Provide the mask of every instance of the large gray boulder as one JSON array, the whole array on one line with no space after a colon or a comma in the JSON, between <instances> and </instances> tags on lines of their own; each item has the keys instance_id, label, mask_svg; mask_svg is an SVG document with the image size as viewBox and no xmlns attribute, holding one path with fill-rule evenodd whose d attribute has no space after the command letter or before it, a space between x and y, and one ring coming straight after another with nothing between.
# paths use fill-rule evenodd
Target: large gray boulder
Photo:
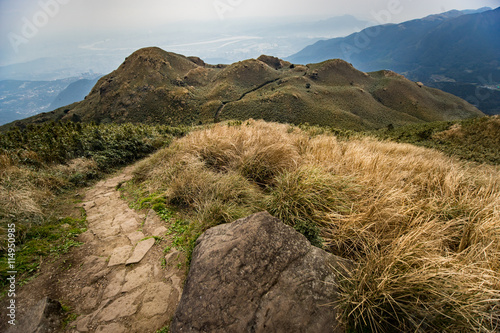
<instances>
[{"instance_id":1,"label":"large gray boulder","mask_svg":"<svg viewBox=\"0 0 500 333\"><path fill-rule=\"evenodd\" d=\"M338 298L335 282L336 278L332 267L341 267L344 260L311 245L305 237L266 212L261 212L236 221L230 224L220 225L205 232L197 241L185 287L171 326L171 332L178 332L302 332L343 332L344 328L336 319L336 311L332 305Z\"/></svg>"}]
</instances>

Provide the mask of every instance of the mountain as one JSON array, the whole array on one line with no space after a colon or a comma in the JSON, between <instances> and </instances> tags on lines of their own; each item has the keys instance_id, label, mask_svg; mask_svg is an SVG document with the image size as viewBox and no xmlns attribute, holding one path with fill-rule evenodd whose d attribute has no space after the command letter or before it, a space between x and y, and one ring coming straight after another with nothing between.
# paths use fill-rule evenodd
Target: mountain
<instances>
[{"instance_id":1,"label":"mountain","mask_svg":"<svg viewBox=\"0 0 500 333\"><path fill-rule=\"evenodd\" d=\"M352 16L346 15L322 20L316 20L304 18L287 19L283 18L271 18L255 20L239 19L210 22L185 21L165 24L155 28L112 31L95 34L87 31L79 38L75 39L73 34L62 34L55 50L43 43L38 45L36 40L30 41L29 47L33 47L27 58L15 53L12 58L0 52L0 61L13 64L0 66L0 81L11 80L26 82L46 82L55 88L47 90L34 88L30 91L5 90L0 87L0 125L82 100L91 90L88 84L80 83L85 86L78 92L72 91L64 92L62 96L56 96L70 83L66 78L75 78L94 79L98 73L109 73L118 67L129 54L146 44L158 45L178 53L202 55L207 62L229 64L236 61L259 56L261 54L289 55L318 40L348 34L367 26L367 22L359 20ZM14 64L18 59L29 58L39 54L42 58ZM65 80L64 84L53 84L59 80ZM79 89L75 86L67 89ZM75 96L70 98L67 94Z\"/></svg>"},{"instance_id":2,"label":"mountain","mask_svg":"<svg viewBox=\"0 0 500 333\"><path fill-rule=\"evenodd\" d=\"M207 65L199 58L183 56L156 48L146 48L137 51L127 58L118 69L99 80L85 100L57 110L39 115L18 124L47 121L56 119L103 123L135 122L173 124L197 124L229 119L260 119L298 124L306 123L356 129L378 128L383 126L467 118L483 115L479 110L457 97L409 80L391 71L381 71L370 73L361 72L345 61L337 59L306 66L293 64L271 56L264 56L227 65Z\"/></svg>"},{"instance_id":3,"label":"mountain","mask_svg":"<svg viewBox=\"0 0 500 333\"><path fill-rule=\"evenodd\" d=\"M89 74L82 77L71 77L59 80L41 81L13 80L4 80L0 81L0 125L31 116L44 112L50 111L62 106L82 100L90 91L99 76ZM83 81L78 83L79 79Z\"/></svg>"},{"instance_id":4,"label":"mountain","mask_svg":"<svg viewBox=\"0 0 500 333\"><path fill-rule=\"evenodd\" d=\"M500 16L500 8L484 11L485 9L464 12L453 11L399 24L390 24L372 27L346 37L320 41L285 59L298 63L316 62L334 58L342 58L362 70L369 71L388 69L398 72L413 80L418 81L453 92L461 90L449 84L440 86L439 82L454 82L472 85L468 90L492 89L500 91L496 86L500 81ZM479 106L486 112L494 113L490 107L491 104L497 105L500 100L495 92L488 94L492 101L486 101L485 92L459 96Z\"/></svg>"},{"instance_id":5,"label":"mountain","mask_svg":"<svg viewBox=\"0 0 500 333\"><path fill-rule=\"evenodd\" d=\"M443 65L452 68L459 60L461 66L473 64L477 64L478 60L498 59L500 55L498 51L500 43L496 37L499 31L500 22L497 18L500 14L500 8L473 14L466 14L456 10L398 24L388 24L371 27L345 37L319 41L286 59L296 63L305 63L318 62L334 58L342 58L362 70L369 71L384 69L389 69L397 71L413 71L422 67L439 67Z\"/></svg>"},{"instance_id":6,"label":"mountain","mask_svg":"<svg viewBox=\"0 0 500 333\"><path fill-rule=\"evenodd\" d=\"M6 80L0 81L0 124L4 124L16 120L25 118L42 112L49 111L49 107L56 96L72 82L75 81L75 78L70 78L66 79L49 81L36 81Z\"/></svg>"},{"instance_id":7,"label":"mountain","mask_svg":"<svg viewBox=\"0 0 500 333\"><path fill-rule=\"evenodd\" d=\"M83 100L87 94L89 94L94 85L96 84L99 78L99 77L92 79L81 79L70 84L62 91L56 97L49 106L49 110L54 110L61 107Z\"/></svg>"}]
</instances>

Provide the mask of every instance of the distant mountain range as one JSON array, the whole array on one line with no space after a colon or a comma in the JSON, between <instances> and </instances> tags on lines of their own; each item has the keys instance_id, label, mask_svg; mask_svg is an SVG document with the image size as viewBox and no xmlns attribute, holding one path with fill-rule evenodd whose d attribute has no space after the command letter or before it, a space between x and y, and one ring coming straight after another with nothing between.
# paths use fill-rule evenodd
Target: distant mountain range
<instances>
[{"instance_id":1,"label":"distant mountain range","mask_svg":"<svg viewBox=\"0 0 500 333\"><path fill-rule=\"evenodd\" d=\"M43 81L6 80L0 81L0 125L35 115L44 112L51 111L62 106L83 100L86 95L90 92L100 75L90 75L84 78L73 77L59 80Z\"/></svg>"},{"instance_id":2,"label":"distant mountain range","mask_svg":"<svg viewBox=\"0 0 500 333\"><path fill-rule=\"evenodd\" d=\"M81 79L70 84L62 91L56 97L49 106L49 110L54 110L61 107L83 100L92 89L97 82L100 76L93 79Z\"/></svg>"},{"instance_id":3,"label":"distant mountain range","mask_svg":"<svg viewBox=\"0 0 500 333\"><path fill-rule=\"evenodd\" d=\"M354 129L366 129L442 120L453 120L485 115L460 98L406 79L402 76L390 71L367 73L358 70L343 60L331 60L306 66L296 65L271 56L264 56L227 65L208 65L198 58L188 57L154 48L146 48L133 53L117 70L101 78L83 101L15 123L20 127L26 124L56 120L66 120L105 123L134 122L172 124L198 124L230 119L246 119L250 118L298 124L306 123Z\"/></svg>"},{"instance_id":4,"label":"distant mountain range","mask_svg":"<svg viewBox=\"0 0 500 333\"><path fill-rule=\"evenodd\" d=\"M345 37L320 41L285 59L297 63L312 63L334 58L344 59L363 71L373 71L383 69L389 69L402 74L412 80L419 81L451 92L471 102L487 113L494 114L500 113L500 21L500 9L483 8L476 11L452 11L398 24L389 24L369 28Z\"/></svg>"}]
</instances>

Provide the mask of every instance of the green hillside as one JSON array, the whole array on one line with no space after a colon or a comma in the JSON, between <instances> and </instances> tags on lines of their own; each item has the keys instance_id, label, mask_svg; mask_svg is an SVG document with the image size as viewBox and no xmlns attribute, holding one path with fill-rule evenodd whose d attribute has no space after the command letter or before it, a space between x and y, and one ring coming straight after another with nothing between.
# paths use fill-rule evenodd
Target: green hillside
<instances>
[{"instance_id":1,"label":"green hillside","mask_svg":"<svg viewBox=\"0 0 500 333\"><path fill-rule=\"evenodd\" d=\"M274 57L264 56L228 65L208 65L198 58L189 58L155 48L146 48L135 52L114 72L101 78L84 101L18 122L18 126L28 123L52 120L66 120L102 123L123 123L127 122L171 125L184 124L201 124L230 119L245 120L249 118L298 124L305 123L355 129L369 129L432 121L447 121L482 116L479 110L457 97L410 81L401 76L389 71L366 73L357 70L350 64L341 60L329 60L318 64L294 65Z\"/></svg>"}]
</instances>

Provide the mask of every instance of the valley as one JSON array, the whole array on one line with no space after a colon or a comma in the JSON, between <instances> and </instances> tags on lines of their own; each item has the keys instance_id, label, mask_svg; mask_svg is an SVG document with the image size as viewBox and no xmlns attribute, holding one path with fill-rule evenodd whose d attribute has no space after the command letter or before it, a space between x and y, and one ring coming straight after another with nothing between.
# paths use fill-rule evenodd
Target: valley
<instances>
[{"instance_id":1,"label":"valley","mask_svg":"<svg viewBox=\"0 0 500 333\"><path fill-rule=\"evenodd\" d=\"M82 100L88 94L97 81L98 76L94 75L70 78L51 81L34 81L6 80L0 81L0 125L26 118L44 112L51 111L59 107L67 105Z\"/></svg>"}]
</instances>

